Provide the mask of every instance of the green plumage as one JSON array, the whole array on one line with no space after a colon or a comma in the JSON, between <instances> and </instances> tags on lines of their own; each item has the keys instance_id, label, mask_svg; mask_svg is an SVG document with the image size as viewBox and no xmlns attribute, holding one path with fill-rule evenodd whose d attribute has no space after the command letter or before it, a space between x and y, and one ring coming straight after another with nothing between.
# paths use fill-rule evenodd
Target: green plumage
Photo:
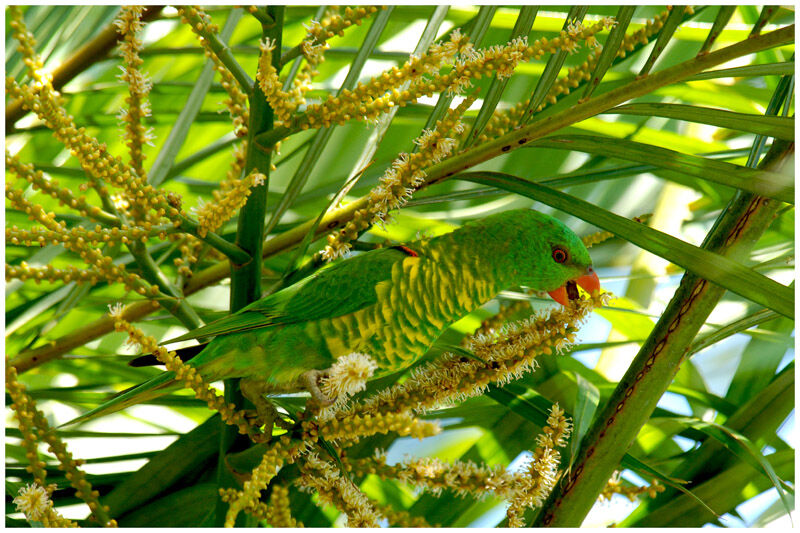
<instances>
[{"instance_id":1,"label":"green plumage","mask_svg":"<svg viewBox=\"0 0 800 533\"><path fill-rule=\"evenodd\" d=\"M439 237L412 242L404 246L376 250L333 263L304 280L253 303L238 312L167 342L215 337L191 362L208 381L238 377L267 384L275 392L299 389L301 376L308 370L328 368L338 357L354 352L368 353L379 364L378 376L404 368L422 356L448 326L496 296L499 291L519 284L549 292L586 273L592 262L580 239L558 220L531 210L512 210L472 222L450 233ZM154 397L176 386L169 371L84 414L73 422L94 418ZM556 247L568 253L563 263L554 261Z\"/></svg>"}]
</instances>

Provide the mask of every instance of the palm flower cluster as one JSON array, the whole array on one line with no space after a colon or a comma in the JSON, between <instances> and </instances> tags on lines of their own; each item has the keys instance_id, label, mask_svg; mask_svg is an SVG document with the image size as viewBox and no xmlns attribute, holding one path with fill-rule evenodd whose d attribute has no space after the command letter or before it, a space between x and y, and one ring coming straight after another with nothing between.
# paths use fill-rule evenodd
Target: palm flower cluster
<instances>
[{"instance_id":1,"label":"palm flower cluster","mask_svg":"<svg viewBox=\"0 0 800 533\"><path fill-rule=\"evenodd\" d=\"M240 433L249 435L255 440L260 440L261 436L245 419L242 412L237 411L212 390L210 385L203 380L197 369L184 363L176 356L175 352L171 352L158 345L157 341L153 337L144 335L141 330L132 325L124 319L124 306L118 304L110 307L110 314L115 322L115 330L128 333L130 344L137 346L145 353L153 353L160 362L164 363L167 369L175 373L177 380L183 382L185 386L193 390L197 398L205 401L210 409L220 412L223 421L228 424L237 426Z\"/></svg>"},{"instance_id":2,"label":"palm flower cluster","mask_svg":"<svg viewBox=\"0 0 800 533\"><path fill-rule=\"evenodd\" d=\"M538 445L525 467L515 472L508 471L503 465L488 466L476 464L472 461L448 463L436 458L427 457L406 459L394 465L387 465L386 454L378 450L374 457L345 461L345 467L348 472L360 475L377 475L383 479L394 479L438 495L445 490L453 491L461 497L470 496L481 499L491 495L509 501L508 515L510 528L523 526L520 513L525 507L540 507L560 475L558 470L560 455L557 449L565 446L570 433L570 423L556 403L552 408L542 432L536 439Z\"/></svg>"},{"instance_id":3,"label":"palm flower cluster","mask_svg":"<svg viewBox=\"0 0 800 533\"><path fill-rule=\"evenodd\" d=\"M6 241L14 246L61 246L71 257L60 264L6 263L6 280L121 286L135 302L111 308L109 315L65 343L53 342L45 359L32 355L6 360L6 382L33 483L21 488L13 502L32 524L74 526L55 511L39 446L46 442L97 525L116 525L79 466L18 379L18 374L114 330L128 334L130 341L154 356L227 424L234 427L257 454L235 487L218 488L226 507L225 526L234 526L244 513L279 528L303 525L292 514L291 490L315 495L317 506L335 506L351 527L377 527L384 519L392 525L427 526L423 519L398 506L382 504L369 496L359 482L371 475L439 494L447 490L468 498L496 497L508 502L508 526L524 526L526 509L541 507L562 474L560 450L567 444L572 426L558 403L549 410L527 465L512 473L505 465L411 457L389 466L385 454L364 455L367 438L389 433L423 439L441 433L441 425L425 417L433 410L448 408L534 372L541 356L564 353L573 345L579 327L593 309L607 304L608 295L596 294L573 300L568 306L508 323L511 317L530 310L527 302L505 308L456 348L411 370L399 380L374 392L366 386L377 366L368 354L352 354L339 360L320 381L320 388L334 403L295 411L281 406L276 427L261 427L240 400L227 401L193 368L133 323L159 308L192 330L201 322L186 297L252 264L263 274L262 256L274 255L328 234L318 257L329 261L347 254L365 230L385 223L420 190L476 162L461 164L472 105L479 101L478 79L511 79L521 64L553 54L591 49L585 61L557 80L537 107L529 100L492 114L472 144L495 141L590 78L601 55L600 33L614 28L616 21L608 16L587 23L571 19L554 38L529 41L527 34L482 48L459 28L371 78L323 94L314 84L328 52L328 41L386 11L380 7L328 8L319 21L310 21L300 42L291 48L270 30L278 20L258 5L246 9L263 27L253 80L238 62L209 14L199 7L181 6L179 19L190 27L219 78L236 143L227 175L203 202L186 206L180 195L162 188L144 153L155 139L149 126L152 83L143 68L143 7L124 7L115 23L127 95L119 116L126 157L115 154L69 113L69 106L45 69L19 7L9 7L10 25L27 69L24 79L6 77L6 96L32 114L79 164L86 177L77 191L66 187L7 147L5 162L12 179L6 185L7 204L33 223L6 227ZM389 113L437 93L453 100L409 143L408 152L396 151L366 196L346 204L333 204L319 218L288 233L258 236L260 245L254 248L222 236L230 219L262 201L282 143L294 135L356 122L374 124ZM618 57L644 45L665 25L669 10L623 38ZM615 476L602 494L656 495L660 486L625 488ZM73 224L36 201L38 194L91 223ZM585 238L587 247L612 236L607 231ZM131 253L134 267L119 259L121 249ZM461 166L445 175L441 167L455 161ZM290 76L283 69L294 60L297 67ZM202 258L219 260L217 265L205 266ZM153 249L169 250L154 258Z\"/></svg>"},{"instance_id":4,"label":"palm flower cluster","mask_svg":"<svg viewBox=\"0 0 800 533\"><path fill-rule=\"evenodd\" d=\"M93 489L84 471L80 469L81 461L75 460L62 440L48 422L43 412L39 410L34 399L28 394L25 385L19 382L16 369L6 360L6 388L12 401L10 406L18 420L30 464L28 471L34 474L35 483L20 490L15 503L31 520L50 526L69 526L73 524L62 517L55 511L49 498L56 485L45 485L46 472L38 454L38 444L44 441L57 459L76 495L87 504L96 523L109 527L116 526L116 521L107 514L109 509L101 504L98 491Z\"/></svg>"},{"instance_id":5,"label":"palm flower cluster","mask_svg":"<svg viewBox=\"0 0 800 533\"><path fill-rule=\"evenodd\" d=\"M304 490L317 493L321 502L336 505L347 517L347 527L378 527L378 518L367 497L348 479L335 467L328 462L321 460L316 454L309 454L306 458L303 470L304 475L300 479L299 485Z\"/></svg>"},{"instance_id":6,"label":"palm flower cluster","mask_svg":"<svg viewBox=\"0 0 800 533\"><path fill-rule=\"evenodd\" d=\"M589 81L602 52L602 47L595 40L587 42L593 49L582 64L569 68L565 74L556 81L545 96L544 100L535 110L531 108L531 100L527 99L508 109L500 109L494 112L490 120L475 142L481 143L508 132L525 119L530 117L531 112L539 112L548 105L557 103L558 99L569 94L573 89L578 87L583 82ZM638 45L647 44L652 37L661 29L671 10L667 9L650 20L641 28L634 32L625 35L617 53L618 57L622 58ZM580 25L568 27L567 33L578 33ZM604 22L612 27L615 23L612 19ZM588 39L595 39L592 35Z\"/></svg>"},{"instance_id":7,"label":"palm flower cluster","mask_svg":"<svg viewBox=\"0 0 800 533\"><path fill-rule=\"evenodd\" d=\"M446 352L440 358L415 368L408 379L359 402L355 402L342 409L341 416L351 416L363 413L397 413L410 411L423 413L441 406L463 401L468 398L480 395L492 384L505 384L536 368L536 357L543 354L564 353L574 341L579 325L588 315L591 310L607 302L609 294L595 294L589 299L571 301L569 308L559 309L509 324L498 332L490 334L479 333L468 340L466 344L470 356L456 352Z\"/></svg>"},{"instance_id":8,"label":"palm flower cluster","mask_svg":"<svg viewBox=\"0 0 800 533\"><path fill-rule=\"evenodd\" d=\"M390 211L397 209L408 201L416 189L425 183L425 168L441 161L452 153L457 144L457 138L465 130L460 118L475 98L466 98L457 108L448 111L446 117L439 121L433 129L424 131L422 135L414 140L420 151L410 154L402 153L398 156L380 179L378 185L370 192L368 206L355 212L355 216L338 232L328 236L328 244L321 254L327 260L332 260L347 253L350 241L355 239L359 233L375 223L381 223L386 220Z\"/></svg>"},{"instance_id":9,"label":"palm flower cluster","mask_svg":"<svg viewBox=\"0 0 800 533\"><path fill-rule=\"evenodd\" d=\"M550 413L542 433L537 436L537 447L534 451L531 459L515 483L510 505L507 512L510 527L521 527L525 525L520 515L523 508L530 507L540 507L550 493L559 476L558 470L560 459L558 448L566 446L571 429L569 421L564 417L564 412L555 404Z\"/></svg>"},{"instance_id":10,"label":"palm flower cluster","mask_svg":"<svg viewBox=\"0 0 800 533\"><path fill-rule=\"evenodd\" d=\"M665 487L656 479L649 485L644 486L624 485L618 471L616 471L600 495L600 500L610 500L614 494L619 494L626 497L630 501L635 501L637 496L646 495L651 498L655 498L660 493L664 491Z\"/></svg>"}]
</instances>

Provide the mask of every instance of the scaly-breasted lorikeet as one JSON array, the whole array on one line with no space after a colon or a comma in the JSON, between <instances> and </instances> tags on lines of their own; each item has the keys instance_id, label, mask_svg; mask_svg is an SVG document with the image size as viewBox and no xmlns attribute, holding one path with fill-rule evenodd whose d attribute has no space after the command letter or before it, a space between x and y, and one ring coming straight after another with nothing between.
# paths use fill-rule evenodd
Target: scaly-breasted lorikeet
<instances>
[{"instance_id":1,"label":"scaly-breasted lorikeet","mask_svg":"<svg viewBox=\"0 0 800 533\"><path fill-rule=\"evenodd\" d=\"M230 315L164 343L214 337L188 364L194 365L208 382L229 378L242 378L242 391L249 384L276 392L312 388L307 380L310 372L329 368L336 359L353 352L368 353L380 367L373 378L405 368L421 357L444 331L451 324L496 296L501 290L520 285L547 292L563 306L568 302L567 283L572 281L590 293L601 288L589 255L581 240L562 222L533 210L523 209L499 213L467 224L451 233L394 247L378 249L332 263L302 281L263 298ZM73 423L88 420L158 396L179 386L172 372L165 372L75 419Z\"/></svg>"}]
</instances>

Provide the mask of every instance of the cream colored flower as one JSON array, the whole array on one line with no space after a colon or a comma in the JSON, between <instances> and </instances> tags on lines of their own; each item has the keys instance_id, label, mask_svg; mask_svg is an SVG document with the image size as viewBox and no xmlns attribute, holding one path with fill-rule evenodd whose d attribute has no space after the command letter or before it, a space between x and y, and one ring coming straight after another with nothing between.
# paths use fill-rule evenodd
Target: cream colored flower
<instances>
[{"instance_id":1,"label":"cream colored flower","mask_svg":"<svg viewBox=\"0 0 800 533\"><path fill-rule=\"evenodd\" d=\"M108 305L109 313L111 317L116 319L118 318L122 318L122 313L124 309L124 305L118 301L117 303Z\"/></svg>"},{"instance_id":2,"label":"cream colored flower","mask_svg":"<svg viewBox=\"0 0 800 533\"><path fill-rule=\"evenodd\" d=\"M14 498L13 503L17 506L17 510L24 513L28 519L37 521L42 519L47 511L51 504L47 491L42 487L36 483L26 485L19 490L17 497Z\"/></svg>"},{"instance_id":3,"label":"cream colored flower","mask_svg":"<svg viewBox=\"0 0 800 533\"><path fill-rule=\"evenodd\" d=\"M365 389L368 380L377 368L377 364L372 358L365 354L355 352L339 358L332 366L327 376L321 379L321 390L331 398L336 398L350 396Z\"/></svg>"}]
</instances>

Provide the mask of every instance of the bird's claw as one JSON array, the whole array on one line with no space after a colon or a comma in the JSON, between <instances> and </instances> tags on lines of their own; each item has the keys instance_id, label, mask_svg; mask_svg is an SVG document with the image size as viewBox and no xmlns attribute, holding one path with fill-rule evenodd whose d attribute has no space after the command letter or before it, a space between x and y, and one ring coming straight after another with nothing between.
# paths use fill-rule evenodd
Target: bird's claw
<instances>
[{"instance_id":1,"label":"bird's claw","mask_svg":"<svg viewBox=\"0 0 800 533\"><path fill-rule=\"evenodd\" d=\"M314 369L306 372L301 376L306 389L311 393L311 398L314 403L321 408L327 407L333 404L335 400L328 397L319 387L319 379L328 375L328 371L326 370L322 371Z\"/></svg>"},{"instance_id":2,"label":"bird's claw","mask_svg":"<svg viewBox=\"0 0 800 533\"><path fill-rule=\"evenodd\" d=\"M271 402L264 397L264 394L269 391L269 386L257 380L243 379L240 383L240 389L243 395L254 405L255 409L244 410L245 418L257 427L265 426L265 433L269 438L276 420L280 418L275 408Z\"/></svg>"},{"instance_id":3,"label":"bird's claw","mask_svg":"<svg viewBox=\"0 0 800 533\"><path fill-rule=\"evenodd\" d=\"M269 417L266 413L261 410L257 409L247 409L242 411L245 418L249 424L253 426L260 427L266 425Z\"/></svg>"}]
</instances>

